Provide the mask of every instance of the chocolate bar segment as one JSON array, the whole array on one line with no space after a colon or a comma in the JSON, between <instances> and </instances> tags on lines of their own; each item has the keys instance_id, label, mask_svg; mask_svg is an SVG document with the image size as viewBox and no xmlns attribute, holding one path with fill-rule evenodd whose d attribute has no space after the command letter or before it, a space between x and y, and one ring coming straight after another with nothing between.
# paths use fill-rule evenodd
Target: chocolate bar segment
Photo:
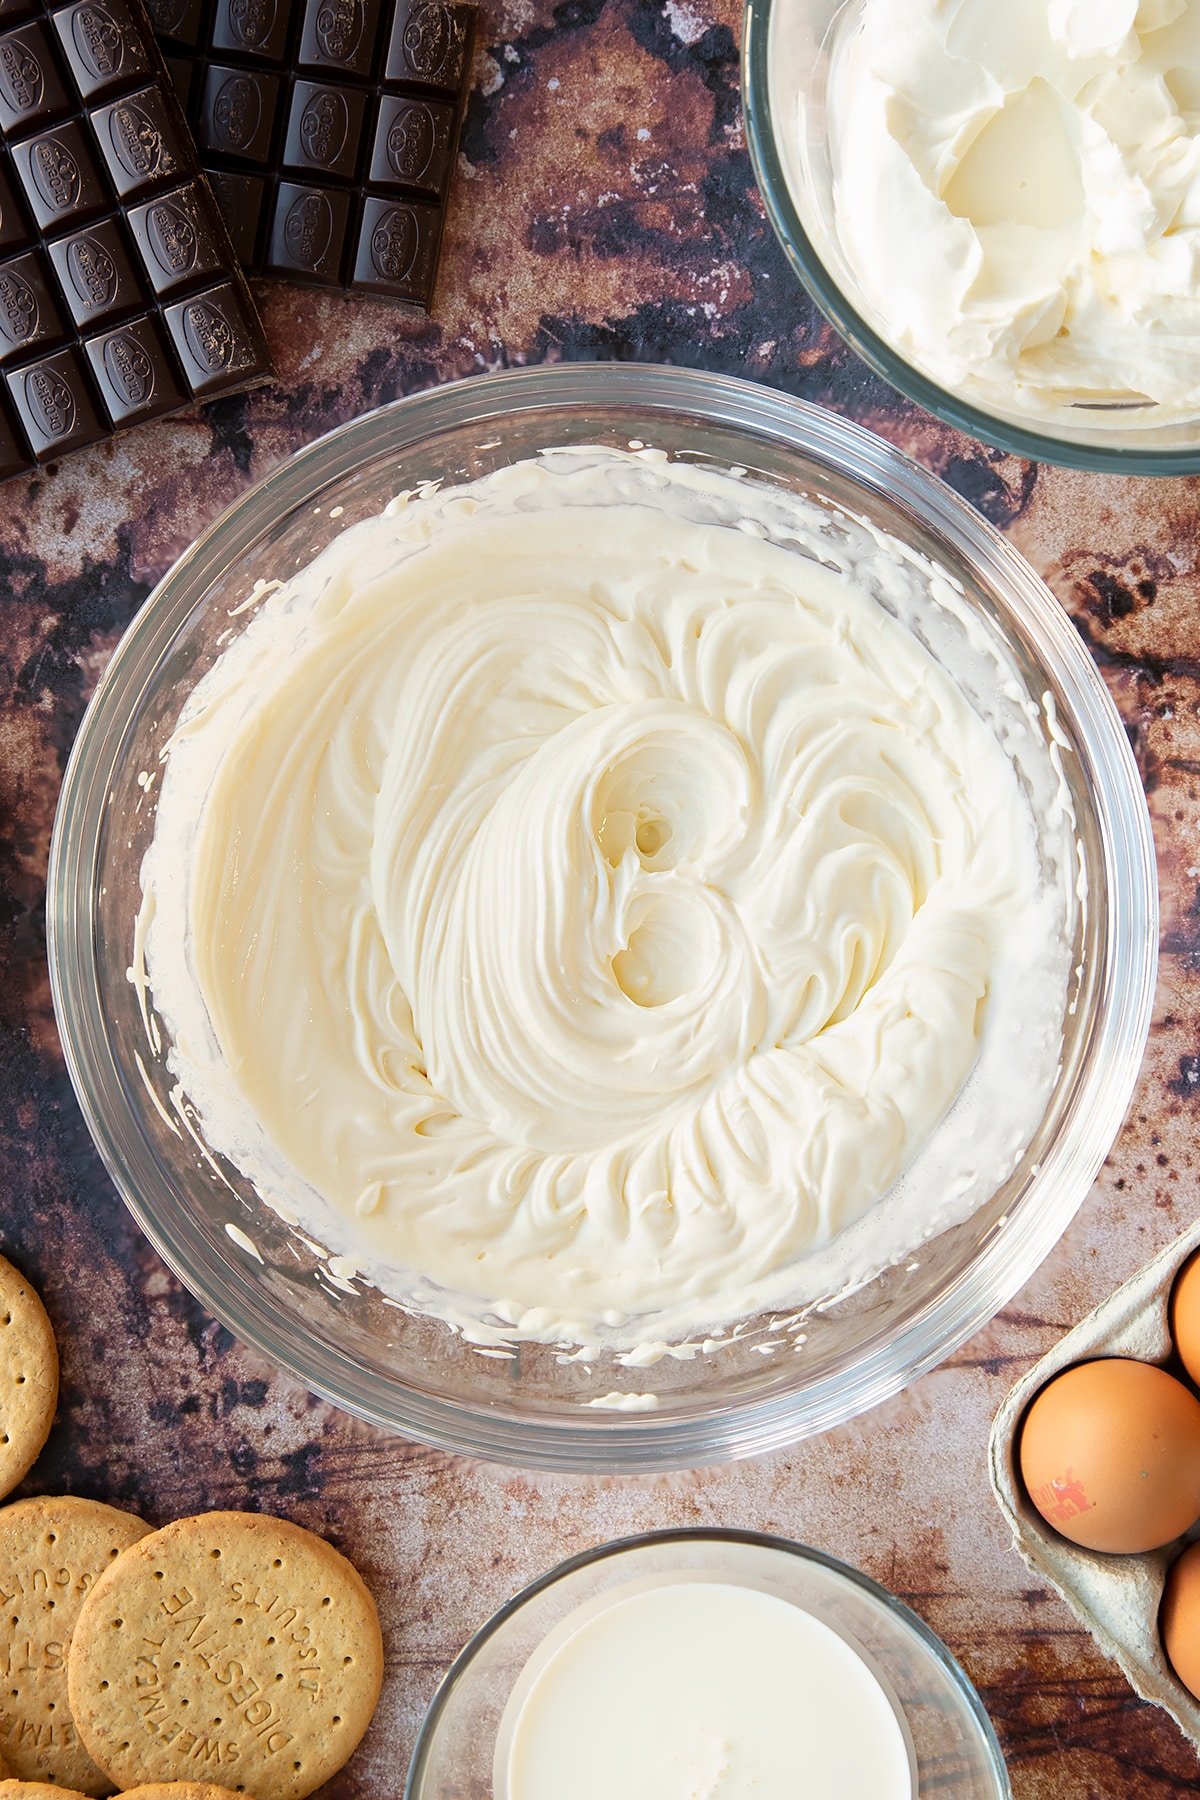
<instances>
[{"instance_id":1,"label":"chocolate bar segment","mask_svg":"<svg viewBox=\"0 0 1200 1800\"><path fill-rule=\"evenodd\" d=\"M91 146L81 124L70 120L53 130L13 143L12 161L23 187L26 205L39 231L49 235L104 211L109 201Z\"/></svg>"},{"instance_id":2,"label":"chocolate bar segment","mask_svg":"<svg viewBox=\"0 0 1200 1800\"><path fill-rule=\"evenodd\" d=\"M32 252L0 265L0 364L62 343L66 335L60 311L38 255Z\"/></svg>"},{"instance_id":3,"label":"chocolate bar segment","mask_svg":"<svg viewBox=\"0 0 1200 1800\"><path fill-rule=\"evenodd\" d=\"M225 226L205 184L176 94L140 0L0 0L0 480L181 406L253 385L268 376L270 365L257 316ZM178 28L203 21L192 0L162 0ZM252 0L230 0L232 17Z\"/></svg>"},{"instance_id":4,"label":"chocolate bar segment","mask_svg":"<svg viewBox=\"0 0 1200 1800\"><path fill-rule=\"evenodd\" d=\"M64 116L70 110L66 87L59 75L46 24L38 21L0 36L0 129L11 132L34 123L47 123Z\"/></svg>"},{"instance_id":5,"label":"chocolate bar segment","mask_svg":"<svg viewBox=\"0 0 1200 1800\"><path fill-rule=\"evenodd\" d=\"M270 159L280 98L280 78L264 70L241 70L230 66L212 65L207 72L196 140L200 149L224 158L253 165L266 165Z\"/></svg>"},{"instance_id":6,"label":"chocolate bar segment","mask_svg":"<svg viewBox=\"0 0 1200 1800\"><path fill-rule=\"evenodd\" d=\"M103 153L111 186L122 199L140 196L151 187L180 179L181 173L190 173L193 167L191 149L173 108L169 109L162 92L150 86L103 107L92 114L92 121Z\"/></svg>"},{"instance_id":7,"label":"chocolate bar segment","mask_svg":"<svg viewBox=\"0 0 1200 1800\"><path fill-rule=\"evenodd\" d=\"M334 72L347 76L368 77L372 68L374 47L379 28L381 7L378 0L308 0L304 9L298 59L300 68Z\"/></svg>"},{"instance_id":8,"label":"chocolate bar segment","mask_svg":"<svg viewBox=\"0 0 1200 1800\"><path fill-rule=\"evenodd\" d=\"M436 199L448 186L455 129L454 110L446 104L410 97L389 96L380 109L370 168L371 181L382 186L393 180Z\"/></svg>"},{"instance_id":9,"label":"chocolate bar segment","mask_svg":"<svg viewBox=\"0 0 1200 1800\"><path fill-rule=\"evenodd\" d=\"M131 425L180 408L187 402L173 358L167 346L160 323L154 315L146 315L89 340L85 349L109 418L117 425Z\"/></svg>"},{"instance_id":10,"label":"chocolate bar segment","mask_svg":"<svg viewBox=\"0 0 1200 1800\"><path fill-rule=\"evenodd\" d=\"M269 62L280 63L286 52L289 23L289 8L286 0L220 0L213 13L211 41L215 50L227 50L252 58L260 57Z\"/></svg>"},{"instance_id":11,"label":"chocolate bar segment","mask_svg":"<svg viewBox=\"0 0 1200 1800\"><path fill-rule=\"evenodd\" d=\"M5 377L28 443L37 462L47 461L94 442L106 435L78 349L73 346L21 369L7 372Z\"/></svg>"},{"instance_id":12,"label":"chocolate bar segment","mask_svg":"<svg viewBox=\"0 0 1200 1800\"><path fill-rule=\"evenodd\" d=\"M476 14L474 6L445 0L157 0L160 18L178 17L177 27L160 26L173 72L230 235L248 271L334 288L371 292L426 310L431 302L469 80Z\"/></svg>"},{"instance_id":13,"label":"chocolate bar segment","mask_svg":"<svg viewBox=\"0 0 1200 1800\"><path fill-rule=\"evenodd\" d=\"M463 85L470 36L461 10L437 0L396 0L385 69L387 81L412 84L449 97L455 97Z\"/></svg>"},{"instance_id":14,"label":"chocolate bar segment","mask_svg":"<svg viewBox=\"0 0 1200 1800\"><path fill-rule=\"evenodd\" d=\"M360 230L354 270L355 285L366 291L410 302L417 302L431 287L439 249L442 220L438 207L416 202L395 203L372 198L367 201Z\"/></svg>"},{"instance_id":15,"label":"chocolate bar segment","mask_svg":"<svg viewBox=\"0 0 1200 1800\"><path fill-rule=\"evenodd\" d=\"M282 163L285 170L327 176L352 183L356 174L366 112L366 95L346 86L303 81L293 86Z\"/></svg>"},{"instance_id":16,"label":"chocolate bar segment","mask_svg":"<svg viewBox=\"0 0 1200 1800\"><path fill-rule=\"evenodd\" d=\"M266 262L267 272L337 287L341 285L341 274L351 222L351 199L348 192L283 183L278 189Z\"/></svg>"},{"instance_id":17,"label":"chocolate bar segment","mask_svg":"<svg viewBox=\"0 0 1200 1800\"><path fill-rule=\"evenodd\" d=\"M230 386L254 374L258 366L258 320L240 285L226 283L167 309L166 324L192 394L204 397L229 390Z\"/></svg>"},{"instance_id":18,"label":"chocolate bar segment","mask_svg":"<svg viewBox=\"0 0 1200 1800\"><path fill-rule=\"evenodd\" d=\"M221 240L214 228L212 201L195 181L129 211L128 224L138 250L141 265L157 296L172 296L204 279L215 280L227 271L218 247Z\"/></svg>"},{"instance_id":19,"label":"chocolate bar segment","mask_svg":"<svg viewBox=\"0 0 1200 1800\"><path fill-rule=\"evenodd\" d=\"M109 218L53 243L49 247L60 291L74 326L81 328L98 324L137 307L143 302L143 293L119 220Z\"/></svg>"},{"instance_id":20,"label":"chocolate bar segment","mask_svg":"<svg viewBox=\"0 0 1200 1800\"><path fill-rule=\"evenodd\" d=\"M131 80L147 82L156 74L152 53L122 0L83 0L55 15L54 22L79 95L87 102L102 97Z\"/></svg>"},{"instance_id":21,"label":"chocolate bar segment","mask_svg":"<svg viewBox=\"0 0 1200 1800\"><path fill-rule=\"evenodd\" d=\"M161 37L192 48L199 44L204 27L204 0L146 0L147 10L155 32Z\"/></svg>"}]
</instances>

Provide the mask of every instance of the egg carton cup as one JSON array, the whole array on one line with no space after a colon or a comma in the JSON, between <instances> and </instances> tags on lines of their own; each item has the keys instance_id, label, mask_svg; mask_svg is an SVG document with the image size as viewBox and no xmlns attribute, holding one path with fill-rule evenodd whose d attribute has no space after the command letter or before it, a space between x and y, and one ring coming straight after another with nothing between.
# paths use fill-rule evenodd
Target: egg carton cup
<instances>
[{"instance_id":1,"label":"egg carton cup","mask_svg":"<svg viewBox=\"0 0 1200 1800\"><path fill-rule=\"evenodd\" d=\"M1200 1748L1200 1703L1178 1682L1160 1645L1158 1621L1166 1574L1183 1546L1200 1534L1196 1527L1159 1551L1135 1555L1104 1554L1074 1546L1048 1526L1026 1496L1016 1460L1017 1433L1027 1406L1050 1379L1073 1365L1100 1357L1121 1356L1161 1365L1174 1355L1167 1312L1175 1276L1200 1244L1200 1220L1157 1255L1057 1343L1009 1393L996 1416L990 1436L989 1471L993 1490L1024 1562L1063 1597L1142 1698L1163 1708L1192 1741Z\"/></svg>"}]
</instances>

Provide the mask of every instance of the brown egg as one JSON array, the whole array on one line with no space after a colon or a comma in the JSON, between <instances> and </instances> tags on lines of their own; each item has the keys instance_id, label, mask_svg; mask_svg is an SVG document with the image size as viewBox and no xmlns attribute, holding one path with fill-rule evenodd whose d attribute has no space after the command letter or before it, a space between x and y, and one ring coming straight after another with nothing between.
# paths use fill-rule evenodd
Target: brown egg
<instances>
[{"instance_id":1,"label":"brown egg","mask_svg":"<svg viewBox=\"0 0 1200 1800\"><path fill-rule=\"evenodd\" d=\"M1140 1553L1165 1545L1188 1529L1200 1515L1200 1403L1177 1379L1151 1364L1116 1358L1089 1362L1065 1371L1041 1390L1026 1414L1019 1444L1019 1465L1031 1501L1048 1523L1069 1540L1094 1550L1115 1553Z\"/></svg>"},{"instance_id":2,"label":"brown egg","mask_svg":"<svg viewBox=\"0 0 1200 1800\"><path fill-rule=\"evenodd\" d=\"M1200 1251L1189 1259L1175 1281L1170 1300L1170 1327L1177 1351L1190 1378L1200 1386Z\"/></svg>"},{"instance_id":3,"label":"brown egg","mask_svg":"<svg viewBox=\"0 0 1200 1800\"><path fill-rule=\"evenodd\" d=\"M1193 1543L1175 1562L1168 1573L1159 1620L1163 1646L1178 1678L1193 1695L1200 1699L1200 1543Z\"/></svg>"}]
</instances>

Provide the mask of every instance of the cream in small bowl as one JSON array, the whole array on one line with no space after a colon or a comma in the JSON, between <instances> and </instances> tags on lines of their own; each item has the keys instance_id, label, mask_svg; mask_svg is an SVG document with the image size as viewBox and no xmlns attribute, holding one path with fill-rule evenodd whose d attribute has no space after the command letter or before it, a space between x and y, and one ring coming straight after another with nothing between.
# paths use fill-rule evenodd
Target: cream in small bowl
<instances>
[{"instance_id":1,"label":"cream in small bowl","mask_svg":"<svg viewBox=\"0 0 1200 1800\"><path fill-rule=\"evenodd\" d=\"M573 1800L654 1800L725 1792L778 1800L794 1793L797 1768L823 1800L914 1800L913 1751L902 1711L862 1652L823 1620L767 1586L679 1574L628 1580L581 1605L551 1632L525 1666L505 1707L495 1748L494 1800L559 1800L568 1785Z\"/></svg>"},{"instance_id":2,"label":"cream in small bowl","mask_svg":"<svg viewBox=\"0 0 1200 1800\"><path fill-rule=\"evenodd\" d=\"M1200 6L1189 0L978 0L864 0L843 9L830 38L829 129L837 233L866 305L889 341L940 384L981 408L1026 412L1036 426L1049 428L1087 407L1102 425L1108 408L1116 429L1200 416Z\"/></svg>"},{"instance_id":3,"label":"cream in small bowl","mask_svg":"<svg viewBox=\"0 0 1200 1800\"><path fill-rule=\"evenodd\" d=\"M509 1601L480 1629L447 1673L422 1724L405 1790L405 1800L441 1800L452 1793L486 1796L488 1800L598 1800L684 1800L699 1794L790 1800L797 1791L797 1773L824 1800L909 1800L933 1791L949 1800L1008 1800L1010 1792L1001 1752L978 1697L946 1648L909 1609L861 1574L817 1550L759 1534L715 1530L660 1532L601 1546L559 1566Z\"/></svg>"}]
</instances>

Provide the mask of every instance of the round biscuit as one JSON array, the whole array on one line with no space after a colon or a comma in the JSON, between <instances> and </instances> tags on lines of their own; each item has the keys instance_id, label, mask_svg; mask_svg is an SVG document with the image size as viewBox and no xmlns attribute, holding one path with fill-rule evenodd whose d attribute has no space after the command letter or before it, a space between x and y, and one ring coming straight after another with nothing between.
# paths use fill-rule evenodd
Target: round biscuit
<instances>
[{"instance_id":1,"label":"round biscuit","mask_svg":"<svg viewBox=\"0 0 1200 1800\"><path fill-rule=\"evenodd\" d=\"M23 1276L7 1261L0 1257L0 1498L10 1492L30 1469L47 1439L57 1406L59 1378L58 1354L53 1330L40 1298Z\"/></svg>"},{"instance_id":2,"label":"round biscuit","mask_svg":"<svg viewBox=\"0 0 1200 1800\"><path fill-rule=\"evenodd\" d=\"M92 1756L121 1788L189 1777L212 1780L263 1800L301 1800L343 1767L373 1716L383 1676L382 1640L374 1601L354 1567L327 1542L296 1525L267 1515L217 1512L177 1521L137 1543L105 1572L86 1599L72 1643L68 1670L70 1703L79 1734Z\"/></svg>"},{"instance_id":3,"label":"round biscuit","mask_svg":"<svg viewBox=\"0 0 1200 1800\"><path fill-rule=\"evenodd\" d=\"M0 1746L12 1775L25 1782L56 1784L95 1795L109 1793L111 1784L80 1743L71 1718L67 1688L68 1645L85 1597L99 1575L151 1527L134 1515L88 1499L66 1496L24 1500L0 1509L0 1699Z\"/></svg>"},{"instance_id":4,"label":"round biscuit","mask_svg":"<svg viewBox=\"0 0 1200 1800\"><path fill-rule=\"evenodd\" d=\"M126 1791L116 1800L246 1800L246 1796L223 1787L204 1782L185 1780L170 1782L151 1782Z\"/></svg>"},{"instance_id":5,"label":"round biscuit","mask_svg":"<svg viewBox=\"0 0 1200 1800\"><path fill-rule=\"evenodd\" d=\"M0 1800L87 1800L86 1796L80 1794L76 1791L48 1783L7 1778L0 1781Z\"/></svg>"}]
</instances>

